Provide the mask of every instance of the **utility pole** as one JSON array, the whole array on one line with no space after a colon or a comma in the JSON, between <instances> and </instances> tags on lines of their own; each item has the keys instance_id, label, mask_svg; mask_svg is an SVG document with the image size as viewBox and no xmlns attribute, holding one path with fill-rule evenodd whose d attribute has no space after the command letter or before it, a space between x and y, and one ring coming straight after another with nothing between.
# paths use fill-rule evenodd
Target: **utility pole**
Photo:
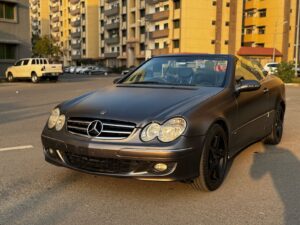
<instances>
[{"instance_id":1,"label":"utility pole","mask_svg":"<svg viewBox=\"0 0 300 225\"><path fill-rule=\"evenodd\" d=\"M300 27L300 2L298 1L297 20L297 30L296 39L296 43L295 48L296 46L295 57L295 76L297 77L298 74L297 73L298 68L299 52L299 43Z\"/></svg>"}]
</instances>

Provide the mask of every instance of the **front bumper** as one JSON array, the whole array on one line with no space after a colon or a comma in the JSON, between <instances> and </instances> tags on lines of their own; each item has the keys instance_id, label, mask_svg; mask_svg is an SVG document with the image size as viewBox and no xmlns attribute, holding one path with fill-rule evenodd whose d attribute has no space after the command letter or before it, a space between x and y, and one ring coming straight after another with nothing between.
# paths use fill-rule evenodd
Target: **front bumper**
<instances>
[{"instance_id":1,"label":"front bumper","mask_svg":"<svg viewBox=\"0 0 300 225\"><path fill-rule=\"evenodd\" d=\"M181 137L185 140L181 141L188 147L181 146L180 148L174 146L162 147L158 146L132 145L129 143L99 143L88 140L84 140L73 135L63 135L59 137L43 133L42 136L42 141L44 149L45 159L48 162L58 166L62 166L79 171L96 175L103 175L119 177L128 177L143 180L173 181L178 180L182 181L192 179L199 176L199 162L201 151L201 147L205 136L200 136L191 138ZM167 165L167 169L161 172L154 169L154 165L158 163L163 163Z\"/></svg>"}]
</instances>

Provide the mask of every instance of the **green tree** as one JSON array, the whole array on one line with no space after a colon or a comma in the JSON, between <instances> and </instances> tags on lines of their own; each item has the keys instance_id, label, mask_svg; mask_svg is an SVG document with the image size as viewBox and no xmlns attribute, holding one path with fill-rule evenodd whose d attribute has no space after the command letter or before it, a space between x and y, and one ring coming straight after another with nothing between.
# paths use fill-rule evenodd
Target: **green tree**
<instances>
[{"instance_id":1,"label":"green tree","mask_svg":"<svg viewBox=\"0 0 300 225\"><path fill-rule=\"evenodd\" d=\"M43 36L43 37L37 39L33 47L33 55L36 56L40 57L44 57L56 60L59 59L59 58L62 53L62 52L59 47L54 44L54 41L47 36Z\"/></svg>"},{"instance_id":2,"label":"green tree","mask_svg":"<svg viewBox=\"0 0 300 225\"><path fill-rule=\"evenodd\" d=\"M293 80L295 72L294 71L294 63L292 62L281 62L278 67L278 70L276 75L280 78L286 83L291 83Z\"/></svg>"}]
</instances>

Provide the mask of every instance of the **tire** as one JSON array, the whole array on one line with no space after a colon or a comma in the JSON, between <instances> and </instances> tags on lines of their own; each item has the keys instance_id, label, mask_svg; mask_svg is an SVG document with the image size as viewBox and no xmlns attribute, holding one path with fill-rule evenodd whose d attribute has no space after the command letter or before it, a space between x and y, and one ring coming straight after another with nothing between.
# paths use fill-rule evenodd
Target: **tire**
<instances>
[{"instance_id":1,"label":"tire","mask_svg":"<svg viewBox=\"0 0 300 225\"><path fill-rule=\"evenodd\" d=\"M33 83L38 83L39 81L39 79L36 73L34 72L32 72L31 77L32 84Z\"/></svg>"},{"instance_id":2,"label":"tire","mask_svg":"<svg viewBox=\"0 0 300 225\"><path fill-rule=\"evenodd\" d=\"M213 191L219 188L223 182L227 171L228 163L228 140L227 135L223 128L217 124L213 124L209 130L205 139L202 152L200 159L199 172L200 176L193 180L192 186L197 190L204 191L208 192Z\"/></svg>"},{"instance_id":3,"label":"tire","mask_svg":"<svg viewBox=\"0 0 300 225\"><path fill-rule=\"evenodd\" d=\"M9 71L7 78L8 83L9 82L13 82L14 80L13 74L10 72Z\"/></svg>"},{"instance_id":4,"label":"tire","mask_svg":"<svg viewBox=\"0 0 300 225\"><path fill-rule=\"evenodd\" d=\"M283 132L284 114L284 107L279 104L278 104L275 110L275 115L272 127L272 132L265 138L264 143L267 144L272 145L276 145L280 143L282 138Z\"/></svg>"}]
</instances>

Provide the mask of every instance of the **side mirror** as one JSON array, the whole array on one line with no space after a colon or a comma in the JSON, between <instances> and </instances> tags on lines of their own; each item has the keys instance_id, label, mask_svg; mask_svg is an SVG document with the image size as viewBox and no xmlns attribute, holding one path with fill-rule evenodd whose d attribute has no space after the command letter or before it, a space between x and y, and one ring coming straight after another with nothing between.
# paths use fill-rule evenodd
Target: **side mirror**
<instances>
[{"instance_id":1,"label":"side mirror","mask_svg":"<svg viewBox=\"0 0 300 225\"><path fill-rule=\"evenodd\" d=\"M118 77L120 78L117 78L113 80L113 84L115 84L119 82L122 78Z\"/></svg>"},{"instance_id":2,"label":"side mirror","mask_svg":"<svg viewBox=\"0 0 300 225\"><path fill-rule=\"evenodd\" d=\"M238 93L243 92L247 92L254 91L260 89L261 85L257 80L240 80L238 84L236 86L236 92Z\"/></svg>"}]
</instances>

